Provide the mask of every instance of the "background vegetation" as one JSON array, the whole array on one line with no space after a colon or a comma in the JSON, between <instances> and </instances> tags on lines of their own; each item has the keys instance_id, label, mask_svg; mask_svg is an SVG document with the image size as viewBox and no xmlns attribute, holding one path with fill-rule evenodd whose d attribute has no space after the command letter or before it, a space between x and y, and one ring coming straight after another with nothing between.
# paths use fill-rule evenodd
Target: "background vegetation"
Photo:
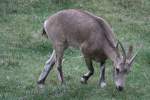
<instances>
[{"instance_id":1,"label":"background vegetation","mask_svg":"<svg viewBox=\"0 0 150 100\"><path fill-rule=\"evenodd\" d=\"M117 100L149 100L150 96L150 40L150 0L0 0L0 100L48 100L46 99L55 100ZM128 76L125 90L122 92L116 92L114 84L112 78L112 65L110 61L108 61L106 70L107 74L107 80L108 86L102 90L99 86L98 88L99 70L99 65L94 62L95 68L95 72L94 76L90 79L87 85L80 84L80 78L87 70L84 63L83 59L79 51L74 49L70 49L65 52L63 68L66 84L61 86L58 81L55 68L51 73L46 81L46 85L44 89L40 90L37 86L36 82L40 74L43 69L44 64L48 57L48 53L52 51L51 44L48 40L40 35L41 30L43 21L49 16L60 10L70 8L76 8L90 11L91 12L106 19L112 26L115 33L118 39L123 42L123 43L126 48L129 44L133 44L135 47L135 51L139 50L138 46L142 44L143 46L139 53L137 58L133 66L133 70Z\"/></svg>"}]
</instances>

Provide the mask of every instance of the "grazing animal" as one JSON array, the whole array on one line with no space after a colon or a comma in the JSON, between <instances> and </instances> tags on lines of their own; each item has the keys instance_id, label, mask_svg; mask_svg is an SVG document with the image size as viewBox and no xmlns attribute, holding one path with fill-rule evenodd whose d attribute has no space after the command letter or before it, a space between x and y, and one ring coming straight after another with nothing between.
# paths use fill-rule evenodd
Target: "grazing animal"
<instances>
[{"instance_id":1,"label":"grazing animal","mask_svg":"<svg viewBox=\"0 0 150 100\"><path fill-rule=\"evenodd\" d=\"M131 56L132 54L132 46L130 46L127 55L121 43L117 40L116 40L113 32L111 28L107 22L103 19L92 14L86 11L84 11L73 9L69 9L67 10L59 11L59 12L51 16L44 22L43 35L47 36L51 41L53 46L53 52L51 56L46 63L37 83L40 84L44 84L46 78L48 74L52 69L54 65L55 64L57 68L59 80L60 80L62 84L64 80L63 76L62 67L62 61L65 48L66 49L70 46L80 49L82 53L85 60L86 65L89 71L81 77L81 81L82 83L86 83L89 78L93 75L94 71L93 64L92 66L92 61L94 60L99 63L100 63L100 75L99 84L102 88L106 85L105 78L105 62L108 58L109 59L113 62L114 68L114 79L116 86L117 89L121 91L123 89L125 81L125 75L130 71L132 62L135 58L136 54L135 56Z\"/></svg>"}]
</instances>

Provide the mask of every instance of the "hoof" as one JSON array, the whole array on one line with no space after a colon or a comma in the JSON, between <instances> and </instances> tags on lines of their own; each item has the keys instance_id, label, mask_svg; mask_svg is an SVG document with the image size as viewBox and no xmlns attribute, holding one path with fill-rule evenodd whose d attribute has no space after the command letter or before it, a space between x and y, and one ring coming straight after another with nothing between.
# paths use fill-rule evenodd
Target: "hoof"
<instances>
[{"instance_id":1,"label":"hoof","mask_svg":"<svg viewBox=\"0 0 150 100\"><path fill-rule=\"evenodd\" d=\"M42 81L37 81L38 87L40 88L44 88L44 82Z\"/></svg>"},{"instance_id":2,"label":"hoof","mask_svg":"<svg viewBox=\"0 0 150 100\"><path fill-rule=\"evenodd\" d=\"M43 88L46 86L43 84L38 84L38 88L42 89Z\"/></svg>"},{"instance_id":3,"label":"hoof","mask_svg":"<svg viewBox=\"0 0 150 100\"><path fill-rule=\"evenodd\" d=\"M82 77L80 81L82 84L87 84L87 81Z\"/></svg>"},{"instance_id":4,"label":"hoof","mask_svg":"<svg viewBox=\"0 0 150 100\"><path fill-rule=\"evenodd\" d=\"M119 91L123 91L123 87L120 86L115 88Z\"/></svg>"},{"instance_id":5,"label":"hoof","mask_svg":"<svg viewBox=\"0 0 150 100\"><path fill-rule=\"evenodd\" d=\"M101 82L100 85L101 89L102 88L106 87L106 83L105 82Z\"/></svg>"},{"instance_id":6,"label":"hoof","mask_svg":"<svg viewBox=\"0 0 150 100\"><path fill-rule=\"evenodd\" d=\"M38 79L37 84L44 84L44 81L40 80L39 81Z\"/></svg>"}]
</instances>

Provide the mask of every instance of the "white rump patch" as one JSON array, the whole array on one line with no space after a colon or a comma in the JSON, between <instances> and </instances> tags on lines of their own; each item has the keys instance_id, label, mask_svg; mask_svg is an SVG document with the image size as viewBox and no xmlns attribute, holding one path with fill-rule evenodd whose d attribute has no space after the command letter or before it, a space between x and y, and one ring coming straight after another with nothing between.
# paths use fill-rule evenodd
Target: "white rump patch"
<instances>
[{"instance_id":1,"label":"white rump patch","mask_svg":"<svg viewBox=\"0 0 150 100\"><path fill-rule=\"evenodd\" d=\"M47 22L49 21L45 20L44 23L44 28L46 32L47 30L46 31L47 27L46 29L47 26Z\"/></svg>"}]
</instances>

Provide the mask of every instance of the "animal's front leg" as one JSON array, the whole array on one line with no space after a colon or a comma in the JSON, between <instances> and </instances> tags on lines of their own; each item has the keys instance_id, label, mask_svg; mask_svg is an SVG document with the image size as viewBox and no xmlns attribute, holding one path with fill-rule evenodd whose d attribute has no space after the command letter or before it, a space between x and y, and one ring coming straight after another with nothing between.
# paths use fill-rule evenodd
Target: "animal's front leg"
<instances>
[{"instance_id":1,"label":"animal's front leg","mask_svg":"<svg viewBox=\"0 0 150 100\"><path fill-rule=\"evenodd\" d=\"M89 71L90 72L88 72L81 77L81 83L87 83L87 81L94 73L94 69L92 64L92 60L89 58L85 58L86 65Z\"/></svg>"},{"instance_id":2,"label":"animal's front leg","mask_svg":"<svg viewBox=\"0 0 150 100\"><path fill-rule=\"evenodd\" d=\"M101 62L100 67L100 75L99 84L102 88L106 86L105 77L105 62Z\"/></svg>"},{"instance_id":3,"label":"animal's front leg","mask_svg":"<svg viewBox=\"0 0 150 100\"><path fill-rule=\"evenodd\" d=\"M62 45L57 45L56 49L55 47L56 53L56 65L58 73L58 78L60 81L62 85L64 81L64 80L62 68L62 62L64 50L64 46Z\"/></svg>"}]
</instances>

